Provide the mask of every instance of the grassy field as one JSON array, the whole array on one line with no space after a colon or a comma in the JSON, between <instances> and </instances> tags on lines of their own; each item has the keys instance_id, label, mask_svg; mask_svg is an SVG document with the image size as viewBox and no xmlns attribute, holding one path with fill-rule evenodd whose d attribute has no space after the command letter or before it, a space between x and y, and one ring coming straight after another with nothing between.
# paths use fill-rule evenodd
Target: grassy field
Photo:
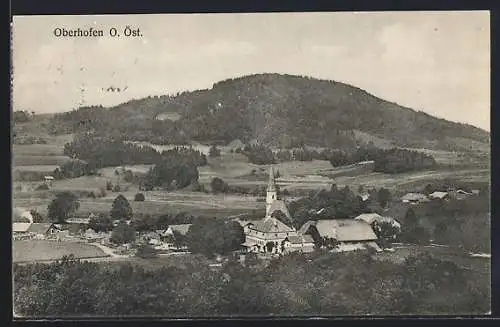
<instances>
[{"instance_id":1,"label":"grassy field","mask_svg":"<svg viewBox=\"0 0 500 327\"><path fill-rule=\"evenodd\" d=\"M71 242L60 242L45 240L15 240L13 243L12 258L13 262L24 262L50 260L56 260L62 258L63 256L73 254L77 258L106 257L107 255L99 248L90 244Z\"/></svg>"}]
</instances>

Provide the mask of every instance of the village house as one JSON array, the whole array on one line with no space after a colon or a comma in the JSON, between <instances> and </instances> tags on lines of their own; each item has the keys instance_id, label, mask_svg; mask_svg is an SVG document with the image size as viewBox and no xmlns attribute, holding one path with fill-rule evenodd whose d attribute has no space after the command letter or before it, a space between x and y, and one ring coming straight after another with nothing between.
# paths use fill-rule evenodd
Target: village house
<instances>
[{"instance_id":1,"label":"village house","mask_svg":"<svg viewBox=\"0 0 500 327\"><path fill-rule=\"evenodd\" d=\"M462 189L457 189L459 190L453 190L449 192L450 197L451 197L457 200L463 200L470 196L474 195L473 194L472 192L469 192Z\"/></svg>"},{"instance_id":2,"label":"village house","mask_svg":"<svg viewBox=\"0 0 500 327\"><path fill-rule=\"evenodd\" d=\"M436 191L432 193L427 196L431 199L436 200L448 200L449 198L449 194L448 192L440 191Z\"/></svg>"},{"instance_id":3,"label":"village house","mask_svg":"<svg viewBox=\"0 0 500 327\"><path fill-rule=\"evenodd\" d=\"M417 204L423 202L427 202L428 200L427 196L425 194L417 193L406 193L401 199L403 203Z\"/></svg>"},{"instance_id":4,"label":"village house","mask_svg":"<svg viewBox=\"0 0 500 327\"><path fill-rule=\"evenodd\" d=\"M52 186L54 179L54 177L52 176L44 176L44 180L46 185L50 187Z\"/></svg>"},{"instance_id":5,"label":"village house","mask_svg":"<svg viewBox=\"0 0 500 327\"><path fill-rule=\"evenodd\" d=\"M273 169L271 166L269 173L269 178L266 196L266 213L264 218L259 220L252 220L244 223L240 222L244 228L245 238L243 245L249 252L269 253L278 254L285 252L285 248L289 251L299 251L308 252L312 246L309 237L303 237L297 233L296 229L292 225L293 220L284 201L279 199ZM281 213L281 217L288 222L288 225L273 216L277 213Z\"/></svg>"},{"instance_id":6,"label":"village house","mask_svg":"<svg viewBox=\"0 0 500 327\"><path fill-rule=\"evenodd\" d=\"M55 237L55 234L58 233L59 229L52 223L32 223L29 227L27 231L29 233L34 237L32 238L40 239L44 239L48 238Z\"/></svg>"},{"instance_id":7,"label":"village house","mask_svg":"<svg viewBox=\"0 0 500 327\"><path fill-rule=\"evenodd\" d=\"M176 234L181 235L185 237L187 234L191 225L192 224L180 224L176 225L170 225L165 231L158 233L160 242L158 243L154 241L152 242L157 243L156 246L166 249L187 249L187 246L178 247L175 243L175 238Z\"/></svg>"},{"instance_id":8,"label":"village house","mask_svg":"<svg viewBox=\"0 0 500 327\"><path fill-rule=\"evenodd\" d=\"M401 224L395 219L391 217L382 216L376 213L365 213L357 216L354 219L363 221L371 225L375 222L380 223L388 223L395 227L399 229L401 228Z\"/></svg>"},{"instance_id":9,"label":"village house","mask_svg":"<svg viewBox=\"0 0 500 327\"><path fill-rule=\"evenodd\" d=\"M378 251L381 251L376 242L378 238L375 234L371 226L366 222L362 220L352 219L323 219L325 220L309 221L300 228L299 233L311 236L316 244L321 245L324 241L330 239L339 242L334 250L336 252L340 252L369 249L367 248L373 248Z\"/></svg>"}]
</instances>

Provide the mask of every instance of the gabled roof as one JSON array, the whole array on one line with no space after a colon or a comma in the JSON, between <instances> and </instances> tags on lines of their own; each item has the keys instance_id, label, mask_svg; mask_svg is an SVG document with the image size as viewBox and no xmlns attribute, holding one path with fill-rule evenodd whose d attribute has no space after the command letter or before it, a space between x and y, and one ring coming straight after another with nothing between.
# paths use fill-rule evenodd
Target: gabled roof
<instances>
[{"instance_id":1,"label":"gabled roof","mask_svg":"<svg viewBox=\"0 0 500 327\"><path fill-rule=\"evenodd\" d=\"M296 231L294 229L286 225L282 222L275 218L269 217L266 218L262 220L252 222L249 226L251 228L257 231L265 233L291 232L292 232Z\"/></svg>"},{"instance_id":2,"label":"gabled roof","mask_svg":"<svg viewBox=\"0 0 500 327\"><path fill-rule=\"evenodd\" d=\"M442 199L448 195L448 192L445 192L438 191L434 192L430 194L429 195L430 198L437 198Z\"/></svg>"},{"instance_id":3,"label":"gabled roof","mask_svg":"<svg viewBox=\"0 0 500 327\"><path fill-rule=\"evenodd\" d=\"M311 224L316 228L321 237L329 237L341 242L360 241L366 241L377 240L377 237L369 224L361 220L351 219L332 219L328 220L319 220Z\"/></svg>"},{"instance_id":4,"label":"gabled roof","mask_svg":"<svg viewBox=\"0 0 500 327\"><path fill-rule=\"evenodd\" d=\"M310 243L314 243L312 236L308 235L297 235L295 236L287 236L288 241L293 244L299 244Z\"/></svg>"},{"instance_id":5,"label":"gabled roof","mask_svg":"<svg viewBox=\"0 0 500 327\"><path fill-rule=\"evenodd\" d=\"M31 225L31 223L18 222L14 222L13 224L12 231L15 232L27 232L29 228Z\"/></svg>"},{"instance_id":6,"label":"gabled roof","mask_svg":"<svg viewBox=\"0 0 500 327\"><path fill-rule=\"evenodd\" d=\"M418 193L407 193L401 198L402 200L415 201L422 200L427 198L424 194Z\"/></svg>"},{"instance_id":7,"label":"gabled roof","mask_svg":"<svg viewBox=\"0 0 500 327\"><path fill-rule=\"evenodd\" d=\"M357 220L360 220L365 222L371 225L374 222L382 223L383 222L392 224L392 225L397 227L401 227L401 225L398 221L391 217L382 216L378 214L374 213L365 213L367 214L362 214L354 218Z\"/></svg>"},{"instance_id":8,"label":"gabled roof","mask_svg":"<svg viewBox=\"0 0 500 327\"><path fill-rule=\"evenodd\" d=\"M270 216L276 211L282 211L289 220L291 221L292 219L288 209L284 201L282 200L276 200L272 202L272 203L267 214L269 216Z\"/></svg>"},{"instance_id":9,"label":"gabled roof","mask_svg":"<svg viewBox=\"0 0 500 327\"><path fill-rule=\"evenodd\" d=\"M173 232L177 232L181 234L182 235L186 235L191 225L192 224L180 224L176 225L170 225L167 230L167 231L170 230Z\"/></svg>"},{"instance_id":10,"label":"gabled roof","mask_svg":"<svg viewBox=\"0 0 500 327\"><path fill-rule=\"evenodd\" d=\"M369 224L371 224L375 221L381 220L379 219L383 217L376 213L363 213L365 214L361 214L355 217L355 219L364 221Z\"/></svg>"},{"instance_id":11,"label":"gabled roof","mask_svg":"<svg viewBox=\"0 0 500 327\"><path fill-rule=\"evenodd\" d=\"M28 229L28 232L36 234L46 234L53 225L52 223L32 223Z\"/></svg>"}]
</instances>

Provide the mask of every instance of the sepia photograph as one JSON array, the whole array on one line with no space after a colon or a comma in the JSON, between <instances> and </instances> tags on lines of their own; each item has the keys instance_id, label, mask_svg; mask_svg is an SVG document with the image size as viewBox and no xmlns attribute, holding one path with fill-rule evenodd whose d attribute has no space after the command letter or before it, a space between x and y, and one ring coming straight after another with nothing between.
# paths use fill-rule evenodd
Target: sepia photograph
<instances>
[{"instance_id":1,"label":"sepia photograph","mask_svg":"<svg viewBox=\"0 0 500 327\"><path fill-rule=\"evenodd\" d=\"M491 316L491 259L490 12L484 11L393 11L389 12L318 12L13 16L11 25L12 295L14 319L145 318L188 319L211 318L279 318L405 316Z\"/></svg>"}]
</instances>

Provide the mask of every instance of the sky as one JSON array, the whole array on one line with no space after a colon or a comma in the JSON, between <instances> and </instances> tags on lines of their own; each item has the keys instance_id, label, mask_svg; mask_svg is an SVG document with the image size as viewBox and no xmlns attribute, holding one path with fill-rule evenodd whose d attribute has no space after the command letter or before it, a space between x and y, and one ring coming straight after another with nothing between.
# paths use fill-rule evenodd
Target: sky
<instances>
[{"instance_id":1,"label":"sky","mask_svg":"<svg viewBox=\"0 0 500 327\"><path fill-rule=\"evenodd\" d=\"M13 70L13 110L27 110L43 113L68 111L83 105L99 105L110 106L151 95L175 94L180 91L210 88L215 82L229 78L258 73L278 73L302 75L348 83L384 99L449 120L471 124L490 131L490 19L488 11L462 12L386 12L183 14L92 16L17 16L13 18L12 56ZM65 38L53 36L56 27L70 30L94 28L104 30L104 36L95 38ZM143 37L123 37L123 31L126 26L139 30ZM121 37L114 38L108 35L111 27L116 28ZM109 86L121 88L122 92L109 92Z\"/></svg>"}]
</instances>

